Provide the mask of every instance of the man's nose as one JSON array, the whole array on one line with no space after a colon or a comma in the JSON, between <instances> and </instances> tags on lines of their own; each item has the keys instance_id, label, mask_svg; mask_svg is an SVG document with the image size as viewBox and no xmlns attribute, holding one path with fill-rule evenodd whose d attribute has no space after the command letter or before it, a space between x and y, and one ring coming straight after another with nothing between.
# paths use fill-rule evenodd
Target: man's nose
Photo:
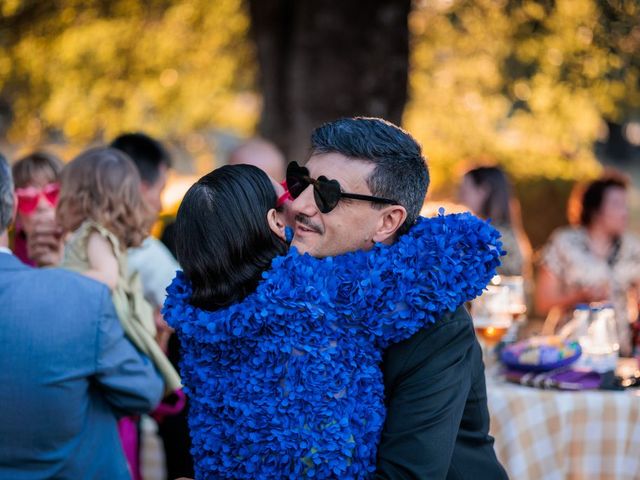
<instances>
[{"instance_id":1,"label":"man's nose","mask_svg":"<svg viewBox=\"0 0 640 480\"><path fill-rule=\"evenodd\" d=\"M314 190L312 185L310 185L291 203L291 209L294 215L294 216L299 214L304 215L308 217L312 217L318 213L317 205L316 205L314 197Z\"/></svg>"}]
</instances>

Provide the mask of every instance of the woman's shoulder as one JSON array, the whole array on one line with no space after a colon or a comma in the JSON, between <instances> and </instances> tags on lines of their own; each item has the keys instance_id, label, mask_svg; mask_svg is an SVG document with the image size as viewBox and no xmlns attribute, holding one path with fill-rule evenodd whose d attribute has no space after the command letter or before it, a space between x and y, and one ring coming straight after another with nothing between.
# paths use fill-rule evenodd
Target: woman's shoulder
<instances>
[{"instance_id":1,"label":"woman's shoulder","mask_svg":"<svg viewBox=\"0 0 640 480\"><path fill-rule=\"evenodd\" d=\"M586 232L583 227L567 226L563 226L554 230L548 239L541 251L538 259L538 263L554 270L558 276L568 263L573 264L577 260L576 253L582 251L582 249L576 249L576 246L586 243Z\"/></svg>"},{"instance_id":2,"label":"woman's shoulder","mask_svg":"<svg viewBox=\"0 0 640 480\"><path fill-rule=\"evenodd\" d=\"M621 236L622 245L624 249L640 255L640 237L635 234L630 232L626 232Z\"/></svg>"},{"instance_id":3,"label":"woman's shoulder","mask_svg":"<svg viewBox=\"0 0 640 480\"><path fill-rule=\"evenodd\" d=\"M640 243L640 235L639 237L636 233L630 232L625 232L622 236L623 241L629 242L632 243Z\"/></svg>"},{"instance_id":4,"label":"woman's shoulder","mask_svg":"<svg viewBox=\"0 0 640 480\"><path fill-rule=\"evenodd\" d=\"M587 236L586 231L583 227L579 226L563 226L555 229L552 233L549 238L548 244L556 245L563 244L571 243L582 240Z\"/></svg>"}]
</instances>

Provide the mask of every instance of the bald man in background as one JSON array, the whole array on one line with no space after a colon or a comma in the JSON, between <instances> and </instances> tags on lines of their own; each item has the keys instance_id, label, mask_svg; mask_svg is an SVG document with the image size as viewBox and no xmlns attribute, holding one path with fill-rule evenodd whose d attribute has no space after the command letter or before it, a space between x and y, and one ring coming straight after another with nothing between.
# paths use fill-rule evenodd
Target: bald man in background
<instances>
[{"instance_id":1,"label":"bald man in background","mask_svg":"<svg viewBox=\"0 0 640 480\"><path fill-rule=\"evenodd\" d=\"M285 176L286 161L284 156L274 144L266 140L259 138L254 138L243 143L231 151L228 160L229 165L247 164L255 166L261 169L277 182L283 181Z\"/></svg>"}]
</instances>

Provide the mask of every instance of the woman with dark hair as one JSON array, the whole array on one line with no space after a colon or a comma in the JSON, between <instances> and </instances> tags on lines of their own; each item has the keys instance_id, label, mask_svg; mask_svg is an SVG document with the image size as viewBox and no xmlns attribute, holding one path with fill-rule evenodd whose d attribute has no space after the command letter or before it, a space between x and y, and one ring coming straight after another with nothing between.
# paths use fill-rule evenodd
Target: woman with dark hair
<instances>
[{"instance_id":1,"label":"woman with dark hair","mask_svg":"<svg viewBox=\"0 0 640 480\"><path fill-rule=\"evenodd\" d=\"M611 172L592 182L585 189L579 184L574 190L569 203L568 214L572 226L560 228L553 233L542 253L535 298L536 308L540 313L549 314L549 329L559 326L567 320L567 315L577 304L604 301L611 301L615 309L621 355L631 354L631 341L630 322L637 317L637 300L630 302L630 296L636 294L636 289L640 283L640 241L626 231L629 214L627 188L629 182L621 175ZM628 307L633 304L633 311Z\"/></svg>"},{"instance_id":2,"label":"woman with dark hair","mask_svg":"<svg viewBox=\"0 0 640 480\"><path fill-rule=\"evenodd\" d=\"M519 204L513 193L512 187L506 175L499 167L490 166L476 168L469 171L464 175L459 192L460 201L479 217L485 219L491 219L492 224L501 234L502 247L507 253L502 259L501 265L498 269L498 274L531 277L531 246L522 226Z\"/></svg>"},{"instance_id":3,"label":"woman with dark hair","mask_svg":"<svg viewBox=\"0 0 640 480\"><path fill-rule=\"evenodd\" d=\"M181 372L191 402L189 416L196 478L370 478L375 470L377 448L385 416L384 391L380 364L385 347L404 339L481 293L499 263L500 245L495 229L468 214L421 219L394 244L322 259L287 251L284 216L278 207L288 197L281 187L252 165L223 166L200 179L186 194L176 218L176 253L183 270L170 285L163 313L168 323L175 329L182 346ZM314 179L294 164L288 168L287 182L313 186L315 201L327 212L337 205L341 192L339 182L321 177Z\"/></svg>"},{"instance_id":4,"label":"woman with dark hair","mask_svg":"<svg viewBox=\"0 0 640 480\"><path fill-rule=\"evenodd\" d=\"M175 241L177 258L192 286L191 305L207 310L217 310L239 301L255 290L263 272L269 268L274 257L286 254L285 227L281 214L273 207L276 203L276 188L284 192L284 188L268 178L260 169L242 165L235 168L223 167L203 177L190 189L180 206L175 224Z\"/></svg>"}]
</instances>

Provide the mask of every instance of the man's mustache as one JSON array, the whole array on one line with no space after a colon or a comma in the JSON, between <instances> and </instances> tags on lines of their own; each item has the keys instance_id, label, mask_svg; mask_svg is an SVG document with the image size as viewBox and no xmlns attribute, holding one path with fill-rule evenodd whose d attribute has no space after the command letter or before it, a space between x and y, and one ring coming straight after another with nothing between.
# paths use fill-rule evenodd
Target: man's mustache
<instances>
[{"instance_id":1,"label":"man's mustache","mask_svg":"<svg viewBox=\"0 0 640 480\"><path fill-rule=\"evenodd\" d=\"M324 234L324 231L322 227L312 222L307 216L300 214L299 214L295 216L295 221L300 224L311 230L312 230L319 234Z\"/></svg>"}]
</instances>

